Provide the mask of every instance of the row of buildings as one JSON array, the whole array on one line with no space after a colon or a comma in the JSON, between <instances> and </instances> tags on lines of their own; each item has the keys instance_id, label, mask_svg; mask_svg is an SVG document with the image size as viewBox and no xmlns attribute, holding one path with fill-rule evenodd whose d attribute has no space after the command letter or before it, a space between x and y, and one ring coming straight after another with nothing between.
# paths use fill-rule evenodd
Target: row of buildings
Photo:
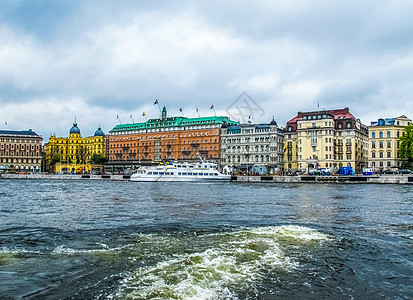
<instances>
[{"instance_id":1,"label":"row of buildings","mask_svg":"<svg viewBox=\"0 0 413 300\"><path fill-rule=\"evenodd\" d=\"M344 167L351 167L357 172L361 172L363 168L370 167L376 170L382 170L401 167L402 161L398 156L399 139L404 133L404 128L412 122L405 115L395 118L379 119L368 126L362 124L347 108L334 110L324 110L309 112L300 112L283 127L278 126L274 118L267 124L241 124L224 116L218 116L194 118L168 116L165 106L160 118L140 123L122 124L115 126L107 135L99 127L93 135L83 138L75 120L68 137L57 137L53 134L42 148L42 137L31 130L25 131L0 131L0 170L16 172L51 172L74 173L100 171L104 170L113 172L131 170L141 165L154 163L164 160L194 161L201 157L220 162L222 166L232 167L235 172L244 173L275 174L300 172L304 173L323 168L334 170Z\"/></svg>"}]
</instances>

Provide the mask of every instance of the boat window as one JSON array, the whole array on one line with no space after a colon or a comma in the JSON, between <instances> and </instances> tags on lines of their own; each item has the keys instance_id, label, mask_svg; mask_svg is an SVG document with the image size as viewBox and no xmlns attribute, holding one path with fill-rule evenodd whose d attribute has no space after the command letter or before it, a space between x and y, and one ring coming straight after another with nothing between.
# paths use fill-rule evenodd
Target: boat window
<instances>
[{"instance_id":1,"label":"boat window","mask_svg":"<svg viewBox=\"0 0 413 300\"><path fill-rule=\"evenodd\" d=\"M215 172L214 176L218 176L217 172L216 174Z\"/></svg>"},{"instance_id":2,"label":"boat window","mask_svg":"<svg viewBox=\"0 0 413 300\"><path fill-rule=\"evenodd\" d=\"M152 172L148 172L148 175L152 175Z\"/></svg>"},{"instance_id":3,"label":"boat window","mask_svg":"<svg viewBox=\"0 0 413 300\"><path fill-rule=\"evenodd\" d=\"M153 175L158 175L158 172L153 172ZM152 172L148 173L151 174L152 174Z\"/></svg>"},{"instance_id":4,"label":"boat window","mask_svg":"<svg viewBox=\"0 0 413 300\"><path fill-rule=\"evenodd\" d=\"M178 172L178 175L182 175L182 173L180 172Z\"/></svg>"},{"instance_id":5,"label":"boat window","mask_svg":"<svg viewBox=\"0 0 413 300\"><path fill-rule=\"evenodd\" d=\"M182 173L182 175L187 175L187 173Z\"/></svg>"},{"instance_id":6,"label":"boat window","mask_svg":"<svg viewBox=\"0 0 413 300\"><path fill-rule=\"evenodd\" d=\"M193 174L192 173L188 173L188 175L192 176Z\"/></svg>"},{"instance_id":7,"label":"boat window","mask_svg":"<svg viewBox=\"0 0 413 300\"><path fill-rule=\"evenodd\" d=\"M194 176L197 176L199 174L197 173L193 173Z\"/></svg>"}]
</instances>

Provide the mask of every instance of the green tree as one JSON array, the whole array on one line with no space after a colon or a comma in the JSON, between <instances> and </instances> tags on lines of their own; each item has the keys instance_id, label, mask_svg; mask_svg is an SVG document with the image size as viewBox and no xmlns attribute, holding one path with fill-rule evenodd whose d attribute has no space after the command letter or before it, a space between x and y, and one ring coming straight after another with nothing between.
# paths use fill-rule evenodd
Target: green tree
<instances>
[{"instance_id":1,"label":"green tree","mask_svg":"<svg viewBox=\"0 0 413 300\"><path fill-rule=\"evenodd\" d=\"M102 164L108 161L109 160L105 157L99 154L93 154L91 158L91 162L94 164Z\"/></svg>"},{"instance_id":2,"label":"green tree","mask_svg":"<svg viewBox=\"0 0 413 300\"><path fill-rule=\"evenodd\" d=\"M403 163L403 167L410 167L410 169L413 165L413 124L410 124L405 128L404 133L400 138L399 155L400 158L405 160L407 161Z\"/></svg>"},{"instance_id":3,"label":"green tree","mask_svg":"<svg viewBox=\"0 0 413 300\"><path fill-rule=\"evenodd\" d=\"M53 153L52 156L51 160L50 165L54 165L58 162L60 162L60 154L58 153Z\"/></svg>"}]
</instances>

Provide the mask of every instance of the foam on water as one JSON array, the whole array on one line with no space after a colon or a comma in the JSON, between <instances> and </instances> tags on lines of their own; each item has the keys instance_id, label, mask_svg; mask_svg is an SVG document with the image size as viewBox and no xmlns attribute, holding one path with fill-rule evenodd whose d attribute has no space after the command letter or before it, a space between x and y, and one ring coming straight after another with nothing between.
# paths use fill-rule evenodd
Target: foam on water
<instances>
[{"instance_id":1,"label":"foam on water","mask_svg":"<svg viewBox=\"0 0 413 300\"><path fill-rule=\"evenodd\" d=\"M304 245L312 242L329 241L328 236L310 228L295 226L281 226L277 227L247 228L239 231L215 233L196 237L204 240L207 250L190 253L179 252L163 261L151 266L142 267L133 272L125 281L116 297L128 299L238 299L238 292L254 292L258 284L263 280L266 273L278 270L286 272L298 267L293 258L286 256L282 249L283 243L294 243L294 245ZM157 236L153 235L149 238L155 240Z\"/></svg>"}]
</instances>

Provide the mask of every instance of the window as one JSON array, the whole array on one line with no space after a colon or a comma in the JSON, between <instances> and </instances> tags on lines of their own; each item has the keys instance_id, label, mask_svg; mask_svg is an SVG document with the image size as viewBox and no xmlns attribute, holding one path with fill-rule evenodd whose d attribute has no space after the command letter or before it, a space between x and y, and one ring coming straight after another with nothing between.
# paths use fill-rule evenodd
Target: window
<instances>
[{"instance_id":1,"label":"window","mask_svg":"<svg viewBox=\"0 0 413 300\"><path fill-rule=\"evenodd\" d=\"M376 148L376 142L372 142L372 148Z\"/></svg>"},{"instance_id":2,"label":"window","mask_svg":"<svg viewBox=\"0 0 413 300\"><path fill-rule=\"evenodd\" d=\"M351 128L351 122L347 122L347 128Z\"/></svg>"},{"instance_id":3,"label":"window","mask_svg":"<svg viewBox=\"0 0 413 300\"><path fill-rule=\"evenodd\" d=\"M390 131L387 131L387 138L390 138L391 136L391 135Z\"/></svg>"},{"instance_id":4,"label":"window","mask_svg":"<svg viewBox=\"0 0 413 300\"><path fill-rule=\"evenodd\" d=\"M380 158L383 158L383 152L380 152Z\"/></svg>"},{"instance_id":5,"label":"window","mask_svg":"<svg viewBox=\"0 0 413 300\"><path fill-rule=\"evenodd\" d=\"M377 156L375 154L377 153L373 152L372 153L372 158L375 158Z\"/></svg>"},{"instance_id":6,"label":"window","mask_svg":"<svg viewBox=\"0 0 413 300\"><path fill-rule=\"evenodd\" d=\"M374 139L376 135L375 132L372 132L372 138Z\"/></svg>"},{"instance_id":7,"label":"window","mask_svg":"<svg viewBox=\"0 0 413 300\"><path fill-rule=\"evenodd\" d=\"M383 132L380 131L379 134L379 138L383 138Z\"/></svg>"},{"instance_id":8,"label":"window","mask_svg":"<svg viewBox=\"0 0 413 300\"><path fill-rule=\"evenodd\" d=\"M391 158L391 152L387 152L387 158Z\"/></svg>"}]
</instances>

